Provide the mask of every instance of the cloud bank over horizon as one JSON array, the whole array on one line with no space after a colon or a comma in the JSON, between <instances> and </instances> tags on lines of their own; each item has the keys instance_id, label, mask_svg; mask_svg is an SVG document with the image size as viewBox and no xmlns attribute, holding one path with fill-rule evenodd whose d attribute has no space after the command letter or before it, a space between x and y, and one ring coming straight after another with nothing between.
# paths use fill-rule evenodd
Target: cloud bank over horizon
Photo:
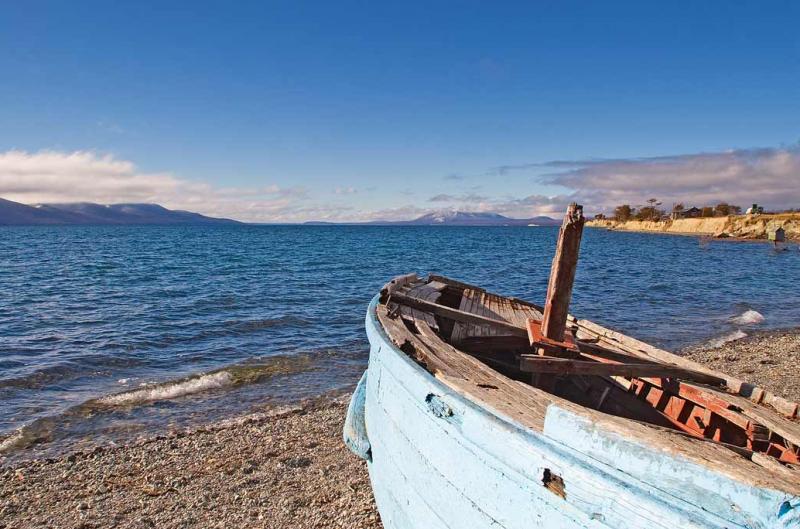
<instances>
[{"instance_id":1,"label":"cloud bank over horizon","mask_svg":"<svg viewBox=\"0 0 800 529\"><path fill-rule=\"evenodd\" d=\"M25 204L82 202L94 202L104 204L134 202L157 203L169 208L190 210L213 216L230 217L245 221L280 220L289 213L304 211L304 202L308 192L302 187L283 187L273 184L256 187L218 187L181 178L169 173L147 173L139 171L132 162L88 151L63 152L55 151L41 151L34 153L16 150L0 153L0 197Z\"/></svg>"},{"instance_id":2,"label":"cloud bank over horizon","mask_svg":"<svg viewBox=\"0 0 800 529\"><path fill-rule=\"evenodd\" d=\"M640 205L651 197L656 197L666 205L678 202L699 206L716 204L723 201L742 206L757 202L771 209L800 208L800 144L789 147L774 148L740 149L717 152L643 158L549 162L545 165L554 171L544 176L542 181L575 190L574 196L587 204L602 203L605 210L620 204Z\"/></svg>"},{"instance_id":3,"label":"cloud bank over horizon","mask_svg":"<svg viewBox=\"0 0 800 529\"><path fill-rule=\"evenodd\" d=\"M356 187L341 185L314 196L306 188L271 183L256 187L223 187L195 181L166 172L151 173L140 171L133 162L90 151L65 152L49 150L34 152L11 150L0 153L0 197L27 204L77 202L117 203L130 202L154 202L173 209L187 209L205 214L255 222L406 220L440 209L493 212L516 218L524 218L542 215L559 216L570 201L582 202L589 213L608 212L621 203L639 205L654 196L668 206L675 201L690 205L712 205L722 201L742 206L757 202L771 209L800 208L800 144L788 147L748 149L642 158L572 160L499 166L475 177L444 177L448 191L435 193L414 203L401 203L373 210L365 209L352 201L362 194ZM528 180L532 188L546 186L564 190L556 195L534 194L526 196L491 195L484 187L491 172L499 176L538 168L542 173Z\"/></svg>"}]
</instances>

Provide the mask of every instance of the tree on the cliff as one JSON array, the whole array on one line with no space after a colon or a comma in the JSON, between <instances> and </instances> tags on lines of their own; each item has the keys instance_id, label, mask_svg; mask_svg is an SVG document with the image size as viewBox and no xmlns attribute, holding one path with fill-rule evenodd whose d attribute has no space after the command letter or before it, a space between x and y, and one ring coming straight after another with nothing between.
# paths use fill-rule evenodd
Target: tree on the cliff
<instances>
[{"instance_id":1,"label":"tree on the cliff","mask_svg":"<svg viewBox=\"0 0 800 529\"><path fill-rule=\"evenodd\" d=\"M715 213L720 216L727 216L731 214L731 207L727 202L722 202L715 206Z\"/></svg>"},{"instance_id":2,"label":"tree on the cliff","mask_svg":"<svg viewBox=\"0 0 800 529\"><path fill-rule=\"evenodd\" d=\"M715 211L716 215L721 216L737 215L741 214L742 208L738 206L731 205L726 202L722 202L715 206Z\"/></svg>"},{"instance_id":3,"label":"tree on the cliff","mask_svg":"<svg viewBox=\"0 0 800 529\"><path fill-rule=\"evenodd\" d=\"M710 206L704 206L702 209L701 213L701 217L713 217L714 215L714 208Z\"/></svg>"},{"instance_id":4,"label":"tree on the cliff","mask_svg":"<svg viewBox=\"0 0 800 529\"><path fill-rule=\"evenodd\" d=\"M614 219L617 221L625 221L629 220L633 217L634 213L634 209L628 204L624 204L616 207L614 211Z\"/></svg>"},{"instance_id":5,"label":"tree on the cliff","mask_svg":"<svg viewBox=\"0 0 800 529\"><path fill-rule=\"evenodd\" d=\"M649 206L641 207L636 216L637 220L652 221L660 220L664 216L665 212L657 207L662 204L655 198L651 198L647 200Z\"/></svg>"}]
</instances>

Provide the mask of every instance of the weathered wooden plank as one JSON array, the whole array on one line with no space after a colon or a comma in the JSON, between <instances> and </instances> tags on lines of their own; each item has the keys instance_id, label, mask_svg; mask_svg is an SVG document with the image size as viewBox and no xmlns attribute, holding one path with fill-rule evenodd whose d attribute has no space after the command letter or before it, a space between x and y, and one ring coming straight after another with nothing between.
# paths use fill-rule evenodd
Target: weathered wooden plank
<instances>
[{"instance_id":1,"label":"weathered wooden plank","mask_svg":"<svg viewBox=\"0 0 800 529\"><path fill-rule=\"evenodd\" d=\"M521 369L530 372L575 375L620 376L642 378L642 377L679 378L712 385L723 385L726 381L718 377L674 366L669 366L664 364L644 363L637 364L629 363L605 363L549 357L545 357L537 355L521 355Z\"/></svg>"},{"instance_id":2,"label":"weathered wooden plank","mask_svg":"<svg viewBox=\"0 0 800 529\"><path fill-rule=\"evenodd\" d=\"M393 293L400 288L418 280L416 273L411 273L395 277L383 286L381 290L381 296L385 298Z\"/></svg>"},{"instance_id":3,"label":"weathered wooden plank","mask_svg":"<svg viewBox=\"0 0 800 529\"><path fill-rule=\"evenodd\" d=\"M755 404L751 401L743 397L733 396L722 394L722 398L728 398L734 405L739 407L743 415L768 428L796 446L800 446L800 423L793 421L787 420L782 416L771 413L769 409Z\"/></svg>"},{"instance_id":4,"label":"weathered wooden plank","mask_svg":"<svg viewBox=\"0 0 800 529\"><path fill-rule=\"evenodd\" d=\"M466 337L461 340L458 345L460 349L470 353L492 354L501 351L509 351L528 352L530 348L527 338L511 335L497 335L499 336L481 337Z\"/></svg>"},{"instance_id":5,"label":"weathered wooden plank","mask_svg":"<svg viewBox=\"0 0 800 529\"><path fill-rule=\"evenodd\" d=\"M428 275L428 282L438 282L443 283L452 287L460 289L467 289L479 291L486 291L482 287L466 283L459 281L440 275L432 273Z\"/></svg>"},{"instance_id":6,"label":"weathered wooden plank","mask_svg":"<svg viewBox=\"0 0 800 529\"><path fill-rule=\"evenodd\" d=\"M463 291L460 310L499 320L504 320L519 327L524 327L526 320L522 312L514 308L508 299L501 296L483 291L476 291L468 289ZM456 323L451 341L457 344L468 338L474 337L507 336L514 335L505 329L495 326L489 327L463 323Z\"/></svg>"},{"instance_id":7,"label":"weathered wooden plank","mask_svg":"<svg viewBox=\"0 0 800 529\"><path fill-rule=\"evenodd\" d=\"M444 290L447 286L446 284L438 281L432 280L427 283L430 287L440 292Z\"/></svg>"},{"instance_id":8,"label":"weathered wooden plank","mask_svg":"<svg viewBox=\"0 0 800 529\"><path fill-rule=\"evenodd\" d=\"M591 335L599 337L610 345L618 347L636 356L658 361L671 363L694 370L725 378L729 390L746 398L751 402L768 404L780 413L789 418L798 417L798 404L787 400L729 375L708 368L698 363L663 350L646 343L607 328L588 320L577 320L578 328ZM797 433L800 437L800 427Z\"/></svg>"},{"instance_id":9,"label":"weathered wooden plank","mask_svg":"<svg viewBox=\"0 0 800 529\"><path fill-rule=\"evenodd\" d=\"M408 331L400 320L389 316L389 308L382 305L377 307L376 312L379 321L398 348L402 350L407 350L408 345L412 346L417 360L424 364L427 370L435 376L441 373L446 373L450 376L455 377L459 376L457 366L452 366L448 365L435 356L430 353L428 348L418 338Z\"/></svg>"},{"instance_id":10,"label":"weathered wooden plank","mask_svg":"<svg viewBox=\"0 0 800 529\"><path fill-rule=\"evenodd\" d=\"M420 334L431 349L432 353L450 365L458 365L465 378L471 382L472 386L463 389L465 394L480 395L495 407L499 406L512 416L517 417L524 415L534 423L544 419L545 405L551 400L547 394L527 385L521 385L501 375L483 363L449 344L443 340L430 328L423 324L419 327ZM502 395L502 405L498 401L498 395ZM502 394L498 391L502 388Z\"/></svg>"},{"instance_id":11,"label":"weathered wooden plank","mask_svg":"<svg viewBox=\"0 0 800 529\"><path fill-rule=\"evenodd\" d=\"M576 344L584 357L621 362L650 363L663 365L663 362L659 362L639 356L635 356L627 353L618 352L611 349L594 344L581 341L577 341Z\"/></svg>"},{"instance_id":12,"label":"weathered wooden plank","mask_svg":"<svg viewBox=\"0 0 800 529\"><path fill-rule=\"evenodd\" d=\"M456 322L453 327L452 333L450 339L452 343L457 344L461 342L466 336L468 325ZM473 300L469 294L469 290L463 290L461 300L460 298L459 310L470 312L471 305Z\"/></svg>"},{"instance_id":13,"label":"weathered wooden plank","mask_svg":"<svg viewBox=\"0 0 800 529\"><path fill-rule=\"evenodd\" d=\"M522 336L527 336L527 330L505 321L490 318L467 312L442 305L414 298L401 293L396 292L391 299L396 302L418 309L433 313L438 315L458 322L467 323L478 325L491 325L503 328L511 334Z\"/></svg>"},{"instance_id":14,"label":"weathered wooden plank","mask_svg":"<svg viewBox=\"0 0 800 529\"><path fill-rule=\"evenodd\" d=\"M431 287L427 284L422 282L396 291L425 301L436 302L441 295L441 292ZM401 313L415 320L424 320L434 328L439 328L434 316L432 313L404 306L401 306Z\"/></svg>"},{"instance_id":15,"label":"weathered wooden plank","mask_svg":"<svg viewBox=\"0 0 800 529\"><path fill-rule=\"evenodd\" d=\"M488 294L490 302L491 311L499 317L515 325L525 327L525 322L521 320L519 311L515 311L508 299L503 297L492 294ZM507 336L508 333L499 329L495 328L495 336Z\"/></svg>"}]
</instances>

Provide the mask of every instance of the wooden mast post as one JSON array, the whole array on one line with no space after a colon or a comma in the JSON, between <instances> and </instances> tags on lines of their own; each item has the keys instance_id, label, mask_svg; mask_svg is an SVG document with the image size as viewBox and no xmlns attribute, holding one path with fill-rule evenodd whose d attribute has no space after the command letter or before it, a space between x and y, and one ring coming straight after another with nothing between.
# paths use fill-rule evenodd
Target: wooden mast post
<instances>
[{"instance_id":1,"label":"wooden mast post","mask_svg":"<svg viewBox=\"0 0 800 529\"><path fill-rule=\"evenodd\" d=\"M560 342L564 340L564 335L575 275L579 254L580 245L584 223L583 207L575 203L570 203L560 229L556 250L551 269L542 324L542 335L551 340Z\"/></svg>"},{"instance_id":2,"label":"wooden mast post","mask_svg":"<svg viewBox=\"0 0 800 529\"><path fill-rule=\"evenodd\" d=\"M583 207L572 202L568 207L559 233L555 255L552 264L542 321L528 320L529 338L532 346L536 347L540 355L550 354L558 356L574 357L578 354L571 336L565 335L568 312L579 254L580 243L584 224Z\"/></svg>"},{"instance_id":3,"label":"wooden mast post","mask_svg":"<svg viewBox=\"0 0 800 529\"><path fill-rule=\"evenodd\" d=\"M571 358L579 357L580 353L571 336L565 336L566 324L579 252L580 243L584 222L583 207L573 202L568 207L559 233L556 250L551 269L542 321L528 319L527 328L530 344L540 356L551 356ZM555 392L558 375L533 372L531 376L531 384L551 393Z\"/></svg>"}]
</instances>

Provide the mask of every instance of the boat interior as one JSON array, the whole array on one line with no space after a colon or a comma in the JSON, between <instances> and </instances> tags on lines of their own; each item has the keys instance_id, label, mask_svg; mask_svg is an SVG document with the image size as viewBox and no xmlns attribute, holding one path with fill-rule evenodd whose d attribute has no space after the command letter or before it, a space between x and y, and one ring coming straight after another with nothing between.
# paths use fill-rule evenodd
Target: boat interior
<instances>
[{"instance_id":1,"label":"boat interior","mask_svg":"<svg viewBox=\"0 0 800 529\"><path fill-rule=\"evenodd\" d=\"M689 450L701 451L707 445L726 448L731 462L743 457L792 481L800 480L800 427L798 405L764 390L586 320L567 315L563 339L555 340L545 337L542 330L544 308L528 302L487 292L482 288L433 274L423 279L411 274L397 277L384 286L377 309L378 320L392 341L415 361L456 390L527 425L542 430L545 408L552 402L568 402L587 410L648 427L649 431L675 433L687 439Z\"/></svg>"}]
</instances>

